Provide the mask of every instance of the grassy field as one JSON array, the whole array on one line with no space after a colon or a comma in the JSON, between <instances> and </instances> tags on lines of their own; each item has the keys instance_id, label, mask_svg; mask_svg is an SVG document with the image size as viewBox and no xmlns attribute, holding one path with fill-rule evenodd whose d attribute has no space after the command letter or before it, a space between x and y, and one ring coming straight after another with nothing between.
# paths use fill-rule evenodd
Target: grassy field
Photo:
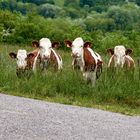
<instances>
[{"instance_id":1,"label":"grassy field","mask_svg":"<svg viewBox=\"0 0 140 140\"><path fill-rule=\"evenodd\" d=\"M17 78L16 73L16 61L12 60L8 55L9 52L18 50L18 48L24 48L28 50L33 49L27 46L14 46L1 44L0 47L0 92L13 95L26 97L60 103L74 105L89 107L97 108L130 115L140 115L140 84L139 71L137 65L134 72L122 71L112 72L114 71L108 71L106 67L109 56L103 56L104 61L104 65L103 72L101 76L98 80L95 87L90 86L85 83L82 78L82 74L78 71L73 71L71 67L71 62L72 60L70 55L70 51L66 51L58 50L61 55L63 59L64 67L63 71L55 73L49 70L49 71L33 75L29 78L24 77L22 78Z\"/></svg>"}]
</instances>

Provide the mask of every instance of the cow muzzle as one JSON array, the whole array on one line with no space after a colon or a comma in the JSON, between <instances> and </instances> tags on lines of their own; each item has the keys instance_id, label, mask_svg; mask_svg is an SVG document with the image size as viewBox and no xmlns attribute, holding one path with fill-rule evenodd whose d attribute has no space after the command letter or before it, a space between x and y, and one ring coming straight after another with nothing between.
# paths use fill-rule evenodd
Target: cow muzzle
<instances>
[{"instance_id":1,"label":"cow muzzle","mask_svg":"<svg viewBox=\"0 0 140 140\"><path fill-rule=\"evenodd\" d=\"M43 58L44 61L50 59L50 55L44 55Z\"/></svg>"},{"instance_id":2,"label":"cow muzzle","mask_svg":"<svg viewBox=\"0 0 140 140\"><path fill-rule=\"evenodd\" d=\"M28 68L23 68L25 69L21 68L17 68L16 70L16 74L18 78L25 78L23 77L29 78L32 74L32 70Z\"/></svg>"},{"instance_id":3,"label":"cow muzzle","mask_svg":"<svg viewBox=\"0 0 140 140\"><path fill-rule=\"evenodd\" d=\"M78 53L73 53L70 55L74 58L76 58L80 57Z\"/></svg>"}]
</instances>

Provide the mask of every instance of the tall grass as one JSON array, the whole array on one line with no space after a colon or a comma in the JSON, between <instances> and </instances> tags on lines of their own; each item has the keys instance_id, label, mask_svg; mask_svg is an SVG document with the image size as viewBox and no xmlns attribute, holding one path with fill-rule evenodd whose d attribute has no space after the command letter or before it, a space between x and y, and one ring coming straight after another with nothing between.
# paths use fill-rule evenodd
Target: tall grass
<instances>
[{"instance_id":1,"label":"tall grass","mask_svg":"<svg viewBox=\"0 0 140 140\"><path fill-rule=\"evenodd\" d=\"M95 87L92 87L83 80L82 73L78 71L73 71L71 65L71 59L70 52L63 51L58 50L63 59L64 67L61 72L55 72L55 73L50 70L40 73L34 74L29 78L23 77L19 79L16 75L16 61L9 58L8 53L12 51L16 51L20 47L15 46L5 45L1 45L0 48L0 91L4 93L20 96L29 97L37 99L41 99L45 100L58 102L68 104L81 105L79 106L97 107L124 113L133 114L140 114L140 83L138 67L133 71L124 71L116 70L118 71L107 70L106 66L107 62L107 58L108 57L104 56L105 63L104 61L104 67L103 72L101 76L97 81Z\"/></svg>"}]
</instances>

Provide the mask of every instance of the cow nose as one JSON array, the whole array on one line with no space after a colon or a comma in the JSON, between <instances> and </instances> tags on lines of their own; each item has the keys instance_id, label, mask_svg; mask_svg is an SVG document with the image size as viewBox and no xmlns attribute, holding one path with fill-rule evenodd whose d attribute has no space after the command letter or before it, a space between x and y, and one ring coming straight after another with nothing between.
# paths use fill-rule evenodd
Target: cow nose
<instances>
[{"instance_id":1,"label":"cow nose","mask_svg":"<svg viewBox=\"0 0 140 140\"><path fill-rule=\"evenodd\" d=\"M24 70L25 68L25 66L18 66L18 68L16 69L20 70Z\"/></svg>"},{"instance_id":2,"label":"cow nose","mask_svg":"<svg viewBox=\"0 0 140 140\"><path fill-rule=\"evenodd\" d=\"M77 53L72 53L72 57L78 57L78 53L76 52Z\"/></svg>"},{"instance_id":3,"label":"cow nose","mask_svg":"<svg viewBox=\"0 0 140 140\"><path fill-rule=\"evenodd\" d=\"M17 75L18 75L25 72L25 69L23 68L17 68L16 71Z\"/></svg>"},{"instance_id":4,"label":"cow nose","mask_svg":"<svg viewBox=\"0 0 140 140\"><path fill-rule=\"evenodd\" d=\"M44 60L51 58L50 57L50 55L45 55L43 56Z\"/></svg>"}]
</instances>

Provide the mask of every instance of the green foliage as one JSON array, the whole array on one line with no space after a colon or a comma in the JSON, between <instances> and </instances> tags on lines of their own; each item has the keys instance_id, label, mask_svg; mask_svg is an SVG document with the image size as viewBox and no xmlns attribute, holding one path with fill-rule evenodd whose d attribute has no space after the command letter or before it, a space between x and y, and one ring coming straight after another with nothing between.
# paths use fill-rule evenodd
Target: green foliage
<instances>
[{"instance_id":1,"label":"green foliage","mask_svg":"<svg viewBox=\"0 0 140 140\"><path fill-rule=\"evenodd\" d=\"M18 1L22 1L24 3L34 3L38 5L44 4L47 3L54 4L54 0L16 0Z\"/></svg>"},{"instance_id":2,"label":"green foliage","mask_svg":"<svg viewBox=\"0 0 140 140\"><path fill-rule=\"evenodd\" d=\"M89 5L90 7L94 5L92 4L95 3L91 0L80 0L79 4L80 4L81 7L84 7L84 5Z\"/></svg>"},{"instance_id":3,"label":"green foliage","mask_svg":"<svg viewBox=\"0 0 140 140\"><path fill-rule=\"evenodd\" d=\"M1 36L0 41L10 43L25 43L27 44L36 39L38 40L43 37L47 37L53 40L57 40L62 44L62 48L65 48L63 43L65 39L70 39L72 40L79 36L83 37L85 41L89 41L93 42L94 46L101 51L103 51L109 46L113 46L119 44L124 44L127 48L127 46L133 48L137 54L140 52L139 48L140 24L140 11L138 7L133 3L125 3L125 2L121 5L114 6L110 6L107 11L99 13L94 10L95 6L91 7L85 4L83 8L79 8L77 0L66 1L70 3L67 6L63 7L61 2L61 7L56 5L46 4L42 4L38 6L32 3L27 3L24 1L25 3L17 2L12 0L10 1L5 0L0 2L0 6L2 6L1 4L5 2L5 9L6 7L10 9L10 5L12 1L13 1L13 6L16 5L17 6L12 12L5 10L0 10L0 14L1 18L0 23L0 34ZM98 3L98 5L103 6L103 1L93 1ZM117 4L115 1L108 1L110 5ZM26 14L24 15L20 13L15 10L23 12L22 13ZM39 16L38 13L39 12L43 17ZM30 8L31 12L27 12ZM124 2L120 0L119 3ZM27 8L22 8L24 6ZM105 6L106 4L104 0Z\"/></svg>"},{"instance_id":4,"label":"green foliage","mask_svg":"<svg viewBox=\"0 0 140 140\"><path fill-rule=\"evenodd\" d=\"M108 10L108 17L113 19L116 25L116 29L122 30L126 30L128 27L128 29L132 29L132 25L133 25L135 21L137 21L139 16L136 14L137 10L135 9L133 10L132 8L131 11L123 7L123 8L116 6L114 6L112 7Z\"/></svg>"},{"instance_id":5,"label":"green foliage","mask_svg":"<svg viewBox=\"0 0 140 140\"><path fill-rule=\"evenodd\" d=\"M78 6L78 4L77 0L64 0L64 6L68 6L72 4L73 5L77 4Z\"/></svg>"},{"instance_id":6,"label":"green foliage","mask_svg":"<svg viewBox=\"0 0 140 140\"><path fill-rule=\"evenodd\" d=\"M137 5L140 6L140 0L135 0Z\"/></svg>"},{"instance_id":7,"label":"green foliage","mask_svg":"<svg viewBox=\"0 0 140 140\"><path fill-rule=\"evenodd\" d=\"M40 6L39 9L39 14L45 17L46 18L50 18L48 17L53 18L59 17L64 15L64 13L63 9L57 6L56 6L49 4L44 4Z\"/></svg>"},{"instance_id":8,"label":"green foliage","mask_svg":"<svg viewBox=\"0 0 140 140\"><path fill-rule=\"evenodd\" d=\"M29 3L25 3L25 4L21 2L16 2L16 0L3 0L5 1L1 1L0 4L0 9L6 10L5 9L9 10L13 12L18 11L16 12L21 12L22 14L26 14L29 10L31 12L32 11L36 11L36 5L34 4Z\"/></svg>"},{"instance_id":9,"label":"green foliage","mask_svg":"<svg viewBox=\"0 0 140 140\"><path fill-rule=\"evenodd\" d=\"M112 18L107 18L105 14L93 13L91 14L93 15L90 15L86 18L84 24L85 22L86 28L86 30L90 32L92 31L99 30L99 29L103 31L104 32L110 31L109 32L113 30L115 28L115 24Z\"/></svg>"}]
</instances>

